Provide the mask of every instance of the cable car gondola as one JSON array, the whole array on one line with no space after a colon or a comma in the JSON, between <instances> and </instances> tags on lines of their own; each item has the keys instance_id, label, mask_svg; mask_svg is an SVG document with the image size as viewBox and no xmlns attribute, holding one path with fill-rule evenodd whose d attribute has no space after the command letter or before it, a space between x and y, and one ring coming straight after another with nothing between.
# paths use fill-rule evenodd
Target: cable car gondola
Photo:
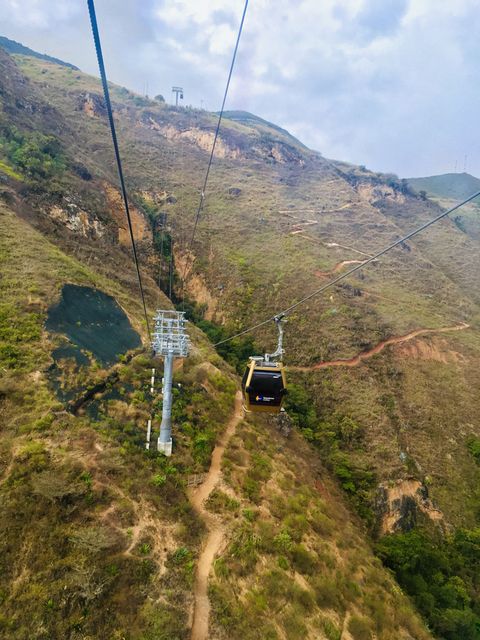
<instances>
[{"instance_id":1,"label":"cable car gondola","mask_svg":"<svg viewBox=\"0 0 480 640\"><path fill-rule=\"evenodd\" d=\"M276 358L281 357L284 351L282 347L283 337L283 328L281 324L283 316L274 318L279 332L277 349L274 353L251 357L242 379L242 387L245 411L256 412L279 413L281 410L283 399L287 391L286 384L285 368L281 362L277 362Z\"/></svg>"}]
</instances>

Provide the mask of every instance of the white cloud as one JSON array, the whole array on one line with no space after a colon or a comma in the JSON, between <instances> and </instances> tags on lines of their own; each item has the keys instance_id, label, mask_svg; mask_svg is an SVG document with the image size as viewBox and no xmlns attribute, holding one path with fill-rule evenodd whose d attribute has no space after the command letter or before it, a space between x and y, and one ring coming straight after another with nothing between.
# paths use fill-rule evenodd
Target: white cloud
<instances>
[{"instance_id":1,"label":"white cloud","mask_svg":"<svg viewBox=\"0 0 480 640\"><path fill-rule=\"evenodd\" d=\"M45 2L41 0L3 0L3 6L2 10L5 20L21 27L29 27L33 29L49 30L54 23L66 21L79 14L81 9L80 4L74 0L64 0L61 2Z\"/></svg>"},{"instance_id":2,"label":"white cloud","mask_svg":"<svg viewBox=\"0 0 480 640\"><path fill-rule=\"evenodd\" d=\"M361 163L378 170L393 170L403 175L428 174L452 169L456 158L469 154L469 168L480 175L479 136L477 122L480 80L480 52L477 45L480 23L477 0L296 0L250 0L227 108L248 109L294 131L305 143L319 149L324 155ZM200 106L201 101L214 111L220 105L244 0L103 0L96 0L109 77L139 91L147 79L152 93L162 92L167 98L172 84L184 85L186 102ZM4 0L2 7L2 33L28 45L74 62L89 72L96 72L85 4L80 0Z\"/></svg>"}]
</instances>

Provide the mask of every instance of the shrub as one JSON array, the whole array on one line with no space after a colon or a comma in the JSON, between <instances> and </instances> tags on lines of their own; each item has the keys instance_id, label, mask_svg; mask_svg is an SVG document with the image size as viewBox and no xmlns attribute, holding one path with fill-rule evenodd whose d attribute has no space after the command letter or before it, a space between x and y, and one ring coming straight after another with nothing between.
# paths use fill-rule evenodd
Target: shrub
<instances>
[{"instance_id":1,"label":"shrub","mask_svg":"<svg viewBox=\"0 0 480 640\"><path fill-rule=\"evenodd\" d=\"M74 545L85 552L96 554L101 552L114 546L116 541L112 539L111 530L101 526L97 527L84 527L77 530L70 538Z\"/></svg>"},{"instance_id":2,"label":"shrub","mask_svg":"<svg viewBox=\"0 0 480 640\"><path fill-rule=\"evenodd\" d=\"M447 640L478 640L480 627L479 618L473 613L471 609L464 610L452 609L447 609L439 614L436 624L437 629L441 636Z\"/></svg>"},{"instance_id":3,"label":"shrub","mask_svg":"<svg viewBox=\"0 0 480 640\"><path fill-rule=\"evenodd\" d=\"M349 631L355 640L371 640L372 636L370 623L368 619L364 617L353 615L350 619L348 625Z\"/></svg>"},{"instance_id":4,"label":"shrub","mask_svg":"<svg viewBox=\"0 0 480 640\"><path fill-rule=\"evenodd\" d=\"M252 465L249 471L250 477L257 481L266 481L270 477L272 469L271 463L269 459L262 455L257 453L253 453L251 457L252 461Z\"/></svg>"},{"instance_id":5,"label":"shrub","mask_svg":"<svg viewBox=\"0 0 480 640\"><path fill-rule=\"evenodd\" d=\"M217 513L221 513L225 511L234 512L239 508L240 504L236 499L232 498L225 493L218 489L211 493L206 503L207 508L211 511Z\"/></svg>"},{"instance_id":6,"label":"shrub","mask_svg":"<svg viewBox=\"0 0 480 640\"><path fill-rule=\"evenodd\" d=\"M259 482L255 480L251 477L248 474L245 478L243 485L243 490L244 494L247 498L253 502L257 503L259 501L261 488Z\"/></svg>"},{"instance_id":7,"label":"shrub","mask_svg":"<svg viewBox=\"0 0 480 640\"><path fill-rule=\"evenodd\" d=\"M292 548L291 553L292 562L296 570L303 574L311 575L315 572L317 565L317 559L315 555L311 553L301 544L297 544Z\"/></svg>"},{"instance_id":8,"label":"shrub","mask_svg":"<svg viewBox=\"0 0 480 640\"><path fill-rule=\"evenodd\" d=\"M295 425L305 432L312 431L316 431L318 420L315 409L310 396L304 387L290 383L288 393L285 400L285 408L289 415Z\"/></svg>"},{"instance_id":9,"label":"shrub","mask_svg":"<svg viewBox=\"0 0 480 640\"><path fill-rule=\"evenodd\" d=\"M287 615L284 619L284 625L287 637L292 640L303 640L308 634L307 628L304 624L300 615L293 614L291 615Z\"/></svg>"},{"instance_id":10,"label":"shrub","mask_svg":"<svg viewBox=\"0 0 480 640\"><path fill-rule=\"evenodd\" d=\"M284 519L284 524L288 530L290 534L293 541L299 543L309 528L309 524L307 519L305 515L297 514L291 514Z\"/></svg>"},{"instance_id":11,"label":"shrub","mask_svg":"<svg viewBox=\"0 0 480 640\"><path fill-rule=\"evenodd\" d=\"M320 628L324 631L327 640L341 640L342 630L337 627L331 619L325 617L320 620L320 625L319 623Z\"/></svg>"},{"instance_id":12,"label":"shrub","mask_svg":"<svg viewBox=\"0 0 480 640\"><path fill-rule=\"evenodd\" d=\"M480 439L476 438L473 438L469 440L468 444L468 448L473 457L475 458L476 462L480 464Z\"/></svg>"},{"instance_id":13,"label":"shrub","mask_svg":"<svg viewBox=\"0 0 480 640\"><path fill-rule=\"evenodd\" d=\"M316 510L312 513L310 523L314 531L323 537L330 535L334 529L335 525L333 520L318 510Z\"/></svg>"},{"instance_id":14,"label":"shrub","mask_svg":"<svg viewBox=\"0 0 480 640\"><path fill-rule=\"evenodd\" d=\"M44 497L53 502L59 501L85 493L85 489L80 483L72 481L56 470L51 471L50 470L39 473L32 478L33 493Z\"/></svg>"},{"instance_id":15,"label":"shrub","mask_svg":"<svg viewBox=\"0 0 480 640\"><path fill-rule=\"evenodd\" d=\"M279 551L283 553L288 553L291 549L293 544L292 539L289 532L283 530L275 536L273 541L275 548Z\"/></svg>"},{"instance_id":16,"label":"shrub","mask_svg":"<svg viewBox=\"0 0 480 640\"><path fill-rule=\"evenodd\" d=\"M257 561L257 552L260 542L259 538L254 532L248 523L244 523L236 530L234 538L229 551L231 557L239 562L238 572L243 575L247 574L253 570Z\"/></svg>"},{"instance_id":17,"label":"shrub","mask_svg":"<svg viewBox=\"0 0 480 640\"><path fill-rule=\"evenodd\" d=\"M336 581L333 577L326 575L316 576L312 581L316 601L319 607L324 608L341 609L343 604L342 597L337 585Z\"/></svg>"},{"instance_id":18,"label":"shrub","mask_svg":"<svg viewBox=\"0 0 480 640\"><path fill-rule=\"evenodd\" d=\"M38 132L21 132L15 127L5 127L0 138L0 142L5 150L10 162L20 169L26 174L33 178L42 180L50 178L63 172L66 165L59 141L53 136L44 135Z\"/></svg>"},{"instance_id":19,"label":"shrub","mask_svg":"<svg viewBox=\"0 0 480 640\"><path fill-rule=\"evenodd\" d=\"M232 595L223 587L218 584L210 584L209 589L209 594L211 606L217 623L228 630L237 630L238 628L241 617L240 611L237 603Z\"/></svg>"},{"instance_id":20,"label":"shrub","mask_svg":"<svg viewBox=\"0 0 480 640\"><path fill-rule=\"evenodd\" d=\"M236 330L231 327L218 325L204 318L205 311L206 309L190 300L186 299L181 302L181 310L186 311L186 318L196 324L208 337L212 343L217 343L230 336ZM250 356L257 352L255 348L252 336L248 335L237 338L219 346L217 350L220 355L230 364L236 369L237 373L243 374L245 368L245 364Z\"/></svg>"},{"instance_id":21,"label":"shrub","mask_svg":"<svg viewBox=\"0 0 480 640\"><path fill-rule=\"evenodd\" d=\"M161 602L149 603L144 609L144 616L147 621L148 626L140 640L183 640L186 636L185 628L186 624L186 616L184 610L180 607L173 607Z\"/></svg>"}]
</instances>

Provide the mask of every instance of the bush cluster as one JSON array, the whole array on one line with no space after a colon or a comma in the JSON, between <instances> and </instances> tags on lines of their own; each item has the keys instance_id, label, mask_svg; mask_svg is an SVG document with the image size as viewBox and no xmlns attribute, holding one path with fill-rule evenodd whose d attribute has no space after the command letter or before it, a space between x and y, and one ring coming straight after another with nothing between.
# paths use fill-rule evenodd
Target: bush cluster
<instances>
[{"instance_id":1,"label":"bush cluster","mask_svg":"<svg viewBox=\"0 0 480 640\"><path fill-rule=\"evenodd\" d=\"M187 319L191 321L205 333L212 343L217 343L228 337L235 332L232 328L221 326L204 318L206 307L202 305L198 305L190 300L185 300L182 304L182 310L185 310ZM249 357L256 353L253 338L249 335L236 338L223 345L219 345L217 351L228 363L234 367L239 374L243 374L246 362L248 362Z\"/></svg>"},{"instance_id":2,"label":"bush cluster","mask_svg":"<svg viewBox=\"0 0 480 640\"><path fill-rule=\"evenodd\" d=\"M298 385L290 384L285 406L287 411L293 422L302 433L306 439L318 446L325 463L339 481L342 487L353 503L357 511L368 525L372 527L374 523L374 514L371 506L372 502L372 492L376 485L376 477L372 470L364 467L354 460L351 453L362 447L363 439L363 428L348 416L340 415L332 415L328 420L321 420L317 414L315 407L306 389Z\"/></svg>"},{"instance_id":3,"label":"bush cluster","mask_svg":"<svg viewBox=\"0 0 480 640\"><path fill-rule=\"evenodd\" d=\"M447 538L436 537L426 531L418 529L405 533L400 533L387 536L377 543L377 552L386 566L393 570L400 585L409 594L437 637L447 640L480 640L480 527L472 530L460 529Z\"/></svg>"},{"instance_id":4,"label":"bush cluster","mask_svg":"<svg viewBox=\"0 0 480 640\"><path fill-rule=\"evenodd\" d=\"M0 145L10 162L28 176L34 179L43 180L59 175L65 170L66 164L60 143L54 136L42 134L38 132L21 132L16 126L4 127L0 134Z\"/></svg>"}]
</instances>

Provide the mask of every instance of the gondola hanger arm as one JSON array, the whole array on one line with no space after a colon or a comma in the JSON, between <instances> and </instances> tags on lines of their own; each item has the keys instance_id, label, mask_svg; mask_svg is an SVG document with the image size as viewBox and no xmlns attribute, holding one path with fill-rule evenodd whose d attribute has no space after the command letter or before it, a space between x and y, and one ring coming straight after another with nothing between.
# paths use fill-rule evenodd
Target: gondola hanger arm
<instances>
[{"instance_id":1,"label":"gondola hanger arm","mask_svg":"<svg viewBox=\"0 0 480 640\"><path fill-rule=\"evenodd\" d=\"M264 357L265 361L268 362L273 361L282 356L284 352L283 345L283 337L284 333L283 324L286 321L284 313L278 315L273 318L278 330L278 337L277 346L276 350L272 353L266 353Z\"/></svg>"}]
</instances>

